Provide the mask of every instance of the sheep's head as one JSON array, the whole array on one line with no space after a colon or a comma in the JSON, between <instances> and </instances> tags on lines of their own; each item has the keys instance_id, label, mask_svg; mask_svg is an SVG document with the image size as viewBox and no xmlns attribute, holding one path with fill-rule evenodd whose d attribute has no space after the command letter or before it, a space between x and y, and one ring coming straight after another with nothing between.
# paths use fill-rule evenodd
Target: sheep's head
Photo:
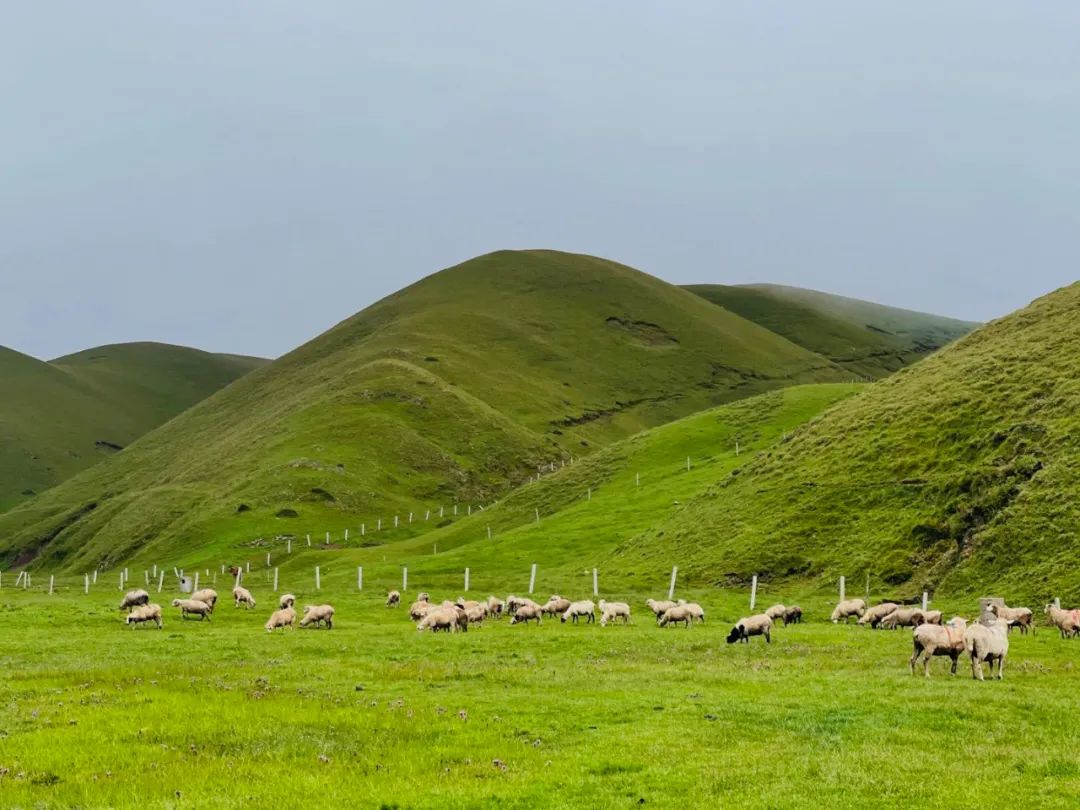
<instances>
[{"instance_id":1,"label":"sheep's head","mask_svg":"<svg viewBox=\"0 0 1080 810\"><path fill-rule=\"evenodd\" d=\"M726 639L727 643L730 644L734 643L740 640L742 634L740 626L736 625L729 634Z\"/></svg>"},{"instance_id":2,"label":"sheep's head","mask_svg":"<svg viewBox=\"0 0 1080 810\"><path fill-rule=\"evenodd\" d=\"M180 599L174 599L172 602L172 606L174 607L178 607L182 604Z\"/></svg>"}]
</instances>

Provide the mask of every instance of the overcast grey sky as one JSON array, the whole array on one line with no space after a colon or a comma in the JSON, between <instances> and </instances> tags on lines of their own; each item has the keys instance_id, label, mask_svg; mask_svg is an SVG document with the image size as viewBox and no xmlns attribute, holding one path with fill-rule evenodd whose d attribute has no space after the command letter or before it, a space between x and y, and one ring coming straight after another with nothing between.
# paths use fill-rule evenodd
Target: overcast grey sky
<instances>
[{"instance_id":1,"label":"overcast grey sky","mask_svg":"<svg viewBox=\"0 0 1080 810\"><path fill-rule=\"evenodd\" d=\"M594 253L622 261L676 283L779 281L972 319L993 318L1075 278L1080 244L1080 4L1055 2L639 2L303 2L280 0L164 3L75 0L10 4L0 39L0 343L43 358L103 343L147 339L267 356L281 354L406 283L471 256L504 247L547 247Z\"/></svg>"}]
</instances>

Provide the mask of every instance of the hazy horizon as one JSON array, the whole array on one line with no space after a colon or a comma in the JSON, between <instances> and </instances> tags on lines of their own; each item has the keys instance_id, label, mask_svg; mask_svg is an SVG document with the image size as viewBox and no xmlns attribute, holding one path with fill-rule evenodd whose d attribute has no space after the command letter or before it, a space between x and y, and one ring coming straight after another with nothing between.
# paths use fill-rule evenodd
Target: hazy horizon
<instances>
[{"instance_id":1,"label":"hazy horizon","mask_svg":"<svg viewBox=\"0 0 1080 810\"><path fill-rule=\"evenodd\" d=\"M799 286L972 321L997 318L1075 279L1078 169L1074 144L1080 97L1080 54L1073 42L1080 9L1067 6L1022 7L1003 2L918 3L889 8L847 0L808 7L790 2L761 7L691 2L672 7L614 2L393 7L345 2L135 6L108 1L14 8L0 37L0 82L8 102L1 113L0 344L45 360L108 342L157 341L228 353L277 357L404 285L479 254L507 247L542 247L605 256L675 283L772 283Z\"/></svg>"}]
</instances>

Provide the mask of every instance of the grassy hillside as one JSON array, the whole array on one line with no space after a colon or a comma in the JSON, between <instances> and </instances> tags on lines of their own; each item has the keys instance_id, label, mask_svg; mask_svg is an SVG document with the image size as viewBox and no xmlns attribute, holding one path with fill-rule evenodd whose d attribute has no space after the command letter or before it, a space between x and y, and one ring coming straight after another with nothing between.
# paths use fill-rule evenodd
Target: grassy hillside
<instances>
[{"instance_id":1,"label":"grassy hillside","mask_svg":"<svg viewBox=\"0 0 1080 810\"><path fill-rule=\"evenodd\" d=\"M1080 285L1074 285L1035 301L1030 307L987 326L916 365L870 387L803 428L736 474L725 477L686 509L622 546L616 557L619 567L662 569L672 557L687 561L688 574L710 581L746 581L755 571L769 578L834 578L842 573L860 583L867 573L882 587L915 594L925 588L976 593L987 591L1039 603L1058 595L1071 602L1080 601L1080 577L1076 569L1080 441Z\"/></svg>"},{"instance_id":2,"label":"grassy hillside","mask_svg":"<svg viewBox=\"0 0 1080 810\"><path fill-rule=\"evenodd\" d=\"M815 291L776 285L691 285L687 289L782 336L807 349L824 356L861 377L880 379L910 364L973 330L978 324L895 308Z\"/></svg>"},{"instance_id":3,"label":"grassy hillside","mask_svg":"<svg viewBox=\"0 0 1080 810\"><path fill-rule=\"evenodd\" d=\"M4 384L4 395L0 401L0 511L87 468L266 361L253 358L214 354L188 348L154 343L134 343L99 347L46 363L0 346L0 378Z\"/></svg>"},{"instance_id":4,"label":"grassy hillside","mask_svg":"<svg viewBox=\"0 0 1080 810\"><path fill-rule=\"evenodd\" d=\"M541 462L587 454L597 447L707 407L797 383L834 381L849 376L843 369L767 330L688 292L624 266L592 257L544 251L504 252L484 256L434 275L387 298L203 402L103 464L0 519L3 557L82 567L123 558L150 544L171 549L271 536L314 525L330 530L354 526L363 515L405 513L431 504L483 503L534 473Z\"/></svg>"}]
</instances>

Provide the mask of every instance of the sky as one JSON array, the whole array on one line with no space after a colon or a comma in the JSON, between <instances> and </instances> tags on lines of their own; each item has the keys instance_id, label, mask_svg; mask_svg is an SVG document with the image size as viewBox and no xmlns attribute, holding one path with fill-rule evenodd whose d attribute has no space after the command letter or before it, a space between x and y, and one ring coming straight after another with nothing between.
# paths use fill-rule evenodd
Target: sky
<instances>
[{"instance_id":1,"label":"sky","mask_svg":"<svg viewBox=\"0 0 1080 810\"><path fill-rule=\"evenodd\" d=\"M541 247L586 252L618 260L675 283L783 282L973 320L993 319L1075 279L1080 249L1080 4L994 0L939 2L633 2L629 0L366 3L350 0L151 3L60 1L11 5L0 34L0 343L43 359L106 343L153 339L218 351L277 357L401 286L447 266L495 249Z\"/></svg>"}]
</instances>

